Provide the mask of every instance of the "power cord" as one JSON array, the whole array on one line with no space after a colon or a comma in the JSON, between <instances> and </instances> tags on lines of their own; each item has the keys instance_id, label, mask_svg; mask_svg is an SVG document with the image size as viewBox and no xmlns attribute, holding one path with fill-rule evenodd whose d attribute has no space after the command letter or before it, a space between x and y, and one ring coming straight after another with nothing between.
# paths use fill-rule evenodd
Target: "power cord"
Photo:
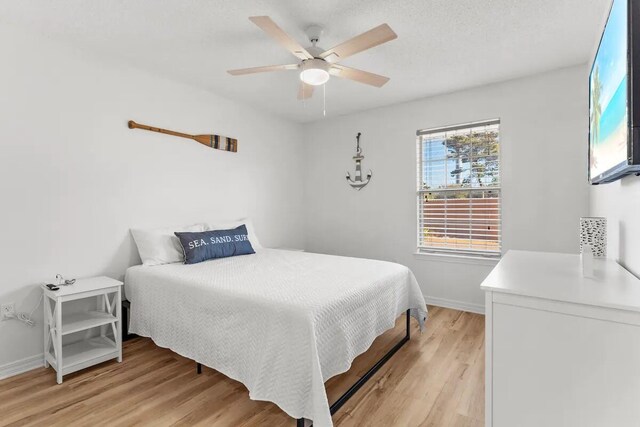
<instances>
[{"instance_id":1,"label":"power cord","mask_svg":"<svg viewBox=\"0 0 640 427\"><path fill-rule=\"evenodd\" d=\"M10 319L12 318L22 322L26 324L27 326L34 327L36 324L35 320L32 319L33 314L40 305L43 298L43 294L41 293L37 304L30 313L22 312L16 312L6 317Z\"/></svg>"},{"instance_id":2,"label":"power cord","mask_svg":"<svg viewBox=\"0 0 640 427\"><path fill-rule=\"evenodd\" d=\"M34 312L40 305L43 299L43 294L41 293L37 304L30 313L22 312L16 312L12 314L6 315L6 319L15 319L22 322L31 327L34 327L36 324L32 317ZM61 274L56 274L57 286L64 286L73 285L76 281L76 279L70 279L66 280ZM51 290L56 290L59 288L55 287ZM46 286L52 286L51 284Z\"/></svg>"}]
</instances>

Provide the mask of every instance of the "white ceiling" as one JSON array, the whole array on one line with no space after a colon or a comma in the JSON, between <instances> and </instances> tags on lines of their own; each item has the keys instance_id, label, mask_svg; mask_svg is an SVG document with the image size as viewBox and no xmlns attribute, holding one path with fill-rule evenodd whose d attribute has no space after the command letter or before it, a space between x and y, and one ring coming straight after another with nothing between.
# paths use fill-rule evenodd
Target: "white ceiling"
<instances>
[{"instance_id":1,"label":"white ceiling","mask_svg":"<svg viewBox=\"0 0 640 427\"><path fill-rule=\"evenodd\" d=\"M36 31L111 56L118 57L136 66L205 88L232 99L238 100L298 122L322 120L322 90L317 90L313 100L304 103L296 100L298 77L295 71L231 77L226 69L297 62L295 58L246 19L254 15L270 15L286 32L307 47L304 29L311 24L321 24L326 32L318 45L328 48L384 22L388 23L398 35L398 39L346 59L343 64L391 77L390 83L380 89L333 77L326 87L326 116L334 116L527 75L586 62L597 40L609 0L282 0L274 1L242 0L4 0L0 2L0 21Z\"/></svg>"}]
</instances>

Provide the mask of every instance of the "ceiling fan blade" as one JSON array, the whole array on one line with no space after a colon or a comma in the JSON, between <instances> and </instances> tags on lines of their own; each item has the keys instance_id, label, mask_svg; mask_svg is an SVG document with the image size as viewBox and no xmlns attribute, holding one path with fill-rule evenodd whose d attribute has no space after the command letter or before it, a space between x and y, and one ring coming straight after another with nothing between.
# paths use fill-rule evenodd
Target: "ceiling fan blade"
<instances>
[{"instance_id":1,"label":"ceiling fan blade","mask_svg":"<svg viewBox=\"0 0 640 427\"><path fill-rule=\"evenodd\" d=\"M302 60L309 59L313 59L313 56L279 27L269 16L255 16L249 18L253 23L259 27L298 58Z\"/></svg>"},{"instance_id":2,"label":"ceiling fan blade","mask_svg":"<svg viewBox=\"0 0 640 427\"><path fill-rule=\"evenodd\" d=\"M312 85L305 84L304 82L300 82L300 84L298 92L298 100L302 100L311 98L313 94L314 90L314 86Z\"/></svg>"},{"instance_id":3,"label":"ceiling fan blade","mask_svg":"<svg viewBox=\"0 0 640 427\"><path fill-rule=\"evenodd\" d=\"M240 69L228 70L227 72L232 75L241 75L257 73L265 72L278 71L290 70L294 70L299 68L299 64L288 64L286 65L277 65L256 67Z\"/></svg>"},{"instance_id":4,"label":"ceiling fan blade","mask_svg":"<svg viewBox=\"0 0 640 427\"><path fill-rule=\"evenodd\" d=\"M397 34L385 23L353 38L320 54L320 57L331 63L337 62L355 54L379 45L397 38Z\"/></svg>"},{"instance_id":5,"label":"ceiling fan blade","mask_svg":"<svg viewBox=\"0 0 640 427\"><path fill-rule=\"evenodd\" d=\"M335 75L335 76L352 80L377 87L381 87L391 79L387 77L364 71L340 65L333 64L329 74Z\"/></svg>"}]
</instances>

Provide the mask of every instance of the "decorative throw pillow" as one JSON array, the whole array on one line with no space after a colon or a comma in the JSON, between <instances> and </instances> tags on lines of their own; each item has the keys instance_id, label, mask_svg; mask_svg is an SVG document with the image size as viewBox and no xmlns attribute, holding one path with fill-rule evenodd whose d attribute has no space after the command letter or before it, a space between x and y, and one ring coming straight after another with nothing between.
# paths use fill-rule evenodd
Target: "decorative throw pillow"
<instances>
[{"instance_id":1,"label":"decorative throw pillow","mask_svg":"<svg viewBox=\"0 0 640 427\"><path fill-rule=\"evenodd\" d=\"M259 241L257 236L252 222L250 218L243 218L243 219L231 221L217 221L204 224L206 228L202 231L209 230L215 230L232 229L244 224L247 228L249 240L254 251L258 251L263 248Z\"/></svg>"},{"instance_id":2,"label":"decorative throw pillow","mask_svg":"<svg viewBox=\"0 0 640 427\"><path fill-rule=\"evenodd\" d=\"M132 229L131 231L140 255L142 261L145 266L149 266L173 263L184 262L184 256L182 248L178 239L174 234L176 231L185 232L198 232L207 230L205 223L191 225L150 229Z\"/></svg>"},{"instance_id":3,"label":"decorative throw pillow","mask_svg":"<svg viewBox=\"0 0 640 427\"><path fill-rule=\"evenodd\" d=\"M175 232L183 248L185 259L185 264L192 264L201 262L206 260L255 253L250 242L246 226L244 224L233 229L196 232Z\"/></svg>"}]
</instances>

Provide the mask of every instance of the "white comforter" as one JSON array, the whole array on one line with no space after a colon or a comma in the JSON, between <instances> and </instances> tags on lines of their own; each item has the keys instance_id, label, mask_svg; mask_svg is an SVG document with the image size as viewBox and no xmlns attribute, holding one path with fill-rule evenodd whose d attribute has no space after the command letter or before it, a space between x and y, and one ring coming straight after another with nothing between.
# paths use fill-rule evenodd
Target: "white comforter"
<instances>
[{"instance_id":1,"label":"white comforter","mask_svg":"<svg viewBox=\"0 0 640 427\"><path fill-rule=\"evenodd\" d=\"M414 275L407 267L388 262L279 250L264 249L255 254L209 261L192 265L173 264L149 267L139 266L128 268L125 280L126 295L131 302L130 330L134 333L152 338L156 344L215 369L246 385L252 399L274 402L291 417L312 419L317 427L333 426L323 382L349 369L354 358L368 349L376 337L394 326L396 318L409 308L422 326L426 316L426 305Z\"/></svg>"}]
</instances>

